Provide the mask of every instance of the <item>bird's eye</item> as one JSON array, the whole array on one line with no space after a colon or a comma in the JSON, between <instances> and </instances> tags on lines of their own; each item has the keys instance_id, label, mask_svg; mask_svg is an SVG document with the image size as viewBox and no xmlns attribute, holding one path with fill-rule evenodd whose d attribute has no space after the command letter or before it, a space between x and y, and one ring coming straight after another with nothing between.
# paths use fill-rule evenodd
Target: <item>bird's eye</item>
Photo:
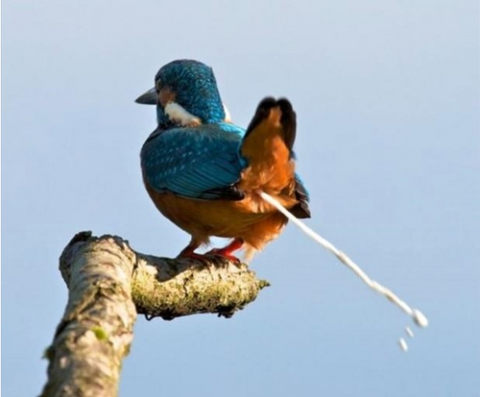
<instances>
[{"instance_id":1,"label":"bird's eye","mask_svg":"<svg viewBox=\"0 0 480 397\"><path fill-rule=\"evenodd\" d=\"M160 79L159 78L156 82L156 88L157 92L161 92L160 91L162 87L162 83Z\"/></svg>"}]
</instances>

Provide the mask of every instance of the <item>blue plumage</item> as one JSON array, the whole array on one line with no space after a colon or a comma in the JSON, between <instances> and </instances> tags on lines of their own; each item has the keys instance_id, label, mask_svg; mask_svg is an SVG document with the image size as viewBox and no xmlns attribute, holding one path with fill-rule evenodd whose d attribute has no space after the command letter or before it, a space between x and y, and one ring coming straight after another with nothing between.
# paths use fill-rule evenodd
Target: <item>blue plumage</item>
<instances>
[{"instance_id":1,"label":"blue plumage","mask_svg":"<svg viewBox=\"0 0 480 397\"><path fill-rule=\"evenodd\" d=\"M170 63L161 68L155 77L155 80L157 89L166 89L175 93L175 102L180 104L191 113L201 119L202 123L217 123L222 122L225 118L225 114L214 74L211 68L204 64L193 60L177 60ZM161 111L157 113L159 124L168 124L168 117Z\"/></svg>"},{"instance_id":2,"label":"blue plumage","mask_svg":"<svg viewBox=\"0 0 480 397\"><path fill-rule=\"evenodd\" d=\"M192 128L175 128L167 130L158 130L154 132L144 145L141 154L142 167L148 184L157 191L164 192L170 192L187 198L212 200L219 199L234 199L229 188L239 181L241 172L246 165L246 160L238 153L244 130L231 124L220 123L202 125Z\"/></svg>"}]
</instances>

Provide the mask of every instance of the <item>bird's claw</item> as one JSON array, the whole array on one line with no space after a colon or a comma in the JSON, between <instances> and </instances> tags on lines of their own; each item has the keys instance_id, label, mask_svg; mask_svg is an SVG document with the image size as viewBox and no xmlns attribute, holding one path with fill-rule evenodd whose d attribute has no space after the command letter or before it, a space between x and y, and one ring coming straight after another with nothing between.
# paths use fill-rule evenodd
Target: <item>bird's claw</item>
<instances>
[{"instance_id":1,"label":"bird's claw","mask_svg":"<svg viewBox=\"0 0 480 397\"><path fill-rule=\"evenodd\" d=\"M219 249L213 249L204 254L206 256L221 257L219 258L225 259L233 263L237 266L241 266L241 262L240 259L233 255L224 251L225 250Z\"/></svg>"},{"instance_id":2,"label":"bird's claw","mask_svg":"<svg viewBox=\"0 0 480 397\"><path fill-rule=\"evenodd\" d=\"M189 259L205 261L206 259L204 254L199 254L192 251L184 252L183 251L176 257L179 259Z\"/></svg>"}]
</instances>

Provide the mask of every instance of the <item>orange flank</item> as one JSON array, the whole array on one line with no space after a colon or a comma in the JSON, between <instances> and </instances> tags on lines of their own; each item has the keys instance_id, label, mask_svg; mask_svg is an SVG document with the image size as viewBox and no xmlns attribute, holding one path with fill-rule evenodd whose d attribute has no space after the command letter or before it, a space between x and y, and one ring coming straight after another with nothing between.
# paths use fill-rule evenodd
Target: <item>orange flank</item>
<instances>
[{"instance_id":1,"label":"orange flank","mask_svg":"<svg viewBox=\"0 0 480 397\"><path fill-rule=\"evenodd\" d=\"M190 246L194 249L204 244L208 244L210 236L233 238L241 238L244 242L244 248L247 256L260 249L279 234L287 220L283 215L276 211L260 212L253 212L249 204L252 202L250 195L240 201L231 201L223 200L209 201L193 200L177 196L171 193L160 193L147 186L147 190L154 203L163 215L192 236Z\"/></svg>"}]
</instances>

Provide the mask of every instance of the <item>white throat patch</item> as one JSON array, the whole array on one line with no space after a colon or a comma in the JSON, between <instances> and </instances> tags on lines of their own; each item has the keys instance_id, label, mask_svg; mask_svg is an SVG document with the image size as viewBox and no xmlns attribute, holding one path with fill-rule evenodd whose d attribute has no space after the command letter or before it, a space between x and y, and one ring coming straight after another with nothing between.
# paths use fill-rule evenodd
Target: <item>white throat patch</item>
<instances>
[{"instance_id":1,"label":"white throat patch","mask_svg":"<svg viewBox=\"0 0 480 397\"><path fill-rule=\"evenodd\" d=\"M180 105L175 102L170 102L165 106L164 111L165 113L170 119L172 121L186 127L192 127L197 126L201 124L201 120L197 117L190 113Z\"/></svg>"}]
</instances>

